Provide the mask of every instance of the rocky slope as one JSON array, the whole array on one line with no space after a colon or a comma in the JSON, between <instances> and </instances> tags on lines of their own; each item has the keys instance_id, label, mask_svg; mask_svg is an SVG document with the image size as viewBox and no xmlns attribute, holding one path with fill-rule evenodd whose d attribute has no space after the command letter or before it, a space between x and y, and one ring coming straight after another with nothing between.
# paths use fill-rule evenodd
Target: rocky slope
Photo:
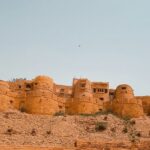
<instances>
[{"instance_id":1,"label":"rocky slope","mask_svg":"<svg viewBox=\"0 0 150 150\"><path fill-rule=\"evenodd\" d=\"M43 147L59 147L75 149L102 149L129 149L139 149L150 150L150 117L146 116L136 119L134 118L130 120L127 118L121 119L111 114L103 114L88 116L84 115L72 116L56 116L32 115L27 114L16 111L9 111L7 112L0 113L0 145L15 146L26 146L26 145Z\"/></svg>"}]
</instances>

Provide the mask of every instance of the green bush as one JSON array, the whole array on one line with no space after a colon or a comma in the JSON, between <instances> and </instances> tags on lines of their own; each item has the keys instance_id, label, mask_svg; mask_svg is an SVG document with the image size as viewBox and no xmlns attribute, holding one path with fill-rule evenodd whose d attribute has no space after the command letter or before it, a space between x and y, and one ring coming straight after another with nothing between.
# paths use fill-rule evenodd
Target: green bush
<instances>
[{"instance_id":1,"label":"green bush","mask_svg":"<svg viewBox=\"0 0 150 150\"><path fill-rule=\"evenodd\" d=\"M87 117L91 116L95 116L95 114L80 114L80 116Z\"/></svg>"},{"instance_id":2,"label":"green bush","mask_svg":"<svg viewBox=\"0 0 150 150\"><path fill-rule=\"evenodd\" d=\"M100 111L93 114L81 114L79 115L87 117L90 116L95 117L100 115L104 115L113 114L112 111L108 110L109 111Z\"/></svg>"},{"instance_id":3,"label":"green bush","mask_svg":"<svg viewBox=\"0 0 150 150\"><path fill-rule=\"evenodd\" d=\"M98 132L101 131L99 132L106 130L108 125L108 123L106 122L97 122L95 126L95 130Z\"/></svg>"}]
</instances>

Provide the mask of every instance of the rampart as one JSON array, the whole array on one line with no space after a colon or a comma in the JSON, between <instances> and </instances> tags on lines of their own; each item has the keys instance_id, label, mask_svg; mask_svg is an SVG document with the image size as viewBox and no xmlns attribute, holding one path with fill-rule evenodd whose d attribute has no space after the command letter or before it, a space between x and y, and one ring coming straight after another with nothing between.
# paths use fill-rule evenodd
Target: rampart
<instances>
[{"instance_id":1,"label":"rampart","mask_svg":"<svg viewBox=\"0 0 150 150\"><path fill-rule=\"evenodd\" d=\"M87 79L83 78L79 79L73 79L73 83L71 86L61 85L55 83L52 78L45 76L39 76L32 80L18 79L11 81L0 81L0 112L6 111L10 109L15 109L32 114L53 115L57 113L74 114L92 114L103 111L111 111L121 116L135 117L139 117L145 115L143 113L150 114L150 96L134 96L134 92L131 86L124 84L120 85L115 89L109 89L109 82L92 82Z\"/></svg>"}]
</instances>

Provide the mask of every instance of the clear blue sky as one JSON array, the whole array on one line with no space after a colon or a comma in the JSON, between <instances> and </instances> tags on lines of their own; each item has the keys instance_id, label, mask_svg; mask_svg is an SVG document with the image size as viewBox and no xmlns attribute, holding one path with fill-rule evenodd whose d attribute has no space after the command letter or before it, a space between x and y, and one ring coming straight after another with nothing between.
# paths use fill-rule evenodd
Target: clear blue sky
<instances>
[{"instance_id":1,"label":"clear blue sky","mask_svg":"<svg viewBox=\"0 0 150 150\"><path fill-rule=\"evenodd\" d=\"M27 79L31 79L40 74L48 75L54 78L55 82L63 84L72 84L72 77L86 77L93 81L106 81L110 82L110 87L115 87L121 83L126 83L132 85L135 91L136 95L150 95L150 14L150 0L0 0L0 79L7 80L14 78L26 77Z\"/></svg>"}]
</instances>

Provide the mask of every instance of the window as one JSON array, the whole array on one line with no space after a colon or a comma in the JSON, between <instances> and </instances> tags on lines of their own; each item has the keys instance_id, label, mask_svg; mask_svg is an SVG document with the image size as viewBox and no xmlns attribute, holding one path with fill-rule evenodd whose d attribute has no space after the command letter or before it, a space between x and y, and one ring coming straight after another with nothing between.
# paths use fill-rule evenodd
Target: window
<instances>
[{"instance_id":1,"label":"window","mask_svg":"<svg viewBox=\"0 0 150 150\"><path fill-rule=\"evenodd\" d=\"M126 87L122 87L122 90L126 90Z\"/></svg>"},{"instance_id":2,"label":"window","mask_svg":"<svg viewBox=\"0 0 150 150\"><path fill-rule=\"evenodd\" d=\"M60 93L59 96L65 96L65 94L64 93Z\"/></svg>"},{"instance_id":3,"label":"window","mask_svg":"<svg viewBox=\"0 0 150 150\"><path fill-rule=\"evenodd\" d=\"M10 101L11 105L13 102L11 99Z\"/></svg>"},{"instance_id":4,"label":"window","mask_svg":"<svg viewBox=\"0 0 150 150\"><path fill-rule=\"evenodd\" d=\"M102 109L99 109L100 112L102 112Z\"/></svg>"},{"instance_id":5,"label":"window","mask_svg":"<svg viewBox=\"0 0 150 150\"><path fill-rule=\"evenodd\" d=\"M27 89L31 89L31 85L29 84L27 84L26 87Z\"/></svg>"},{"instance_id":6,"label":"window","mask_svg":"<svg viewBox=\"0 0 150 150\"><path fill-rule=\"evenodd\" d=\"M105 89L105 93L109 92L107 91L109 90Z\"/></svg>"},{"instance_id":7,"label":"window","mask_svg":"<svg viewBox=\"0 0 150 150\"><path fill-rule=\"evenodd\" d=\"M81 85L79 85L83 88L85 88L86 83L85 85L85 83L81 83Z\"/></svg>"},{"instance_id":8,"label":"window","mask_svg":"<svg viewBox=\"0 0 150 150\"><path fill-rule=\"evenodd\" d=\"M115 93L111 93L109 94L113 96L114 94Z\"/></svg>"},{"instance_id":9,"label":"window","mask_svg":"<svg viewBox=\"0 0 150 150\"><path fill-rule=\"evenodd\" d=\"M19 85L19 89L21 89L21 85Z\"/></svg>"},{"instance_id":10,"label":"window","mask_svg":"<svg viewBox=\"0 0 150 150\"><path fill-rule=\"evenodd\" d=\"M99 99L102 101L105 99L101 97Z\"/></svg>"},{"instance_id":11,"label":"window","mask_svg":"<svg viewBox=\"0 0 150 150\"><path fill-rule=\"evenodd\" d=\"M93 91L93 93L96 93L96 88L94 88Z\"/></svg>"},{"instance_id":12,"label":"window","mask_svg":"<svg viewBox=\"0 0 150 150\"><path fill-rule=\"evenodd\" d=\"M60 91L62 94L65 90L64 89L60 89Z\"/></svg>"},{"instance_id":13,"label":"window","mask_svg":"<svg viewBox=\"0 0 150 150\"><path fill-rule=\"evenodd\" d=\"M102 89L98 89L98 92L102 92Z\"/></svg>"},{"instance_id":14,"label":"window","mask_svg":"<svg viewBox=\"0 0 150 150\"><path fill-rule=\"evenodd\" d=\"M59 109L62 109L62 106L59 105Z\"/></svg>"}]
</instances>

